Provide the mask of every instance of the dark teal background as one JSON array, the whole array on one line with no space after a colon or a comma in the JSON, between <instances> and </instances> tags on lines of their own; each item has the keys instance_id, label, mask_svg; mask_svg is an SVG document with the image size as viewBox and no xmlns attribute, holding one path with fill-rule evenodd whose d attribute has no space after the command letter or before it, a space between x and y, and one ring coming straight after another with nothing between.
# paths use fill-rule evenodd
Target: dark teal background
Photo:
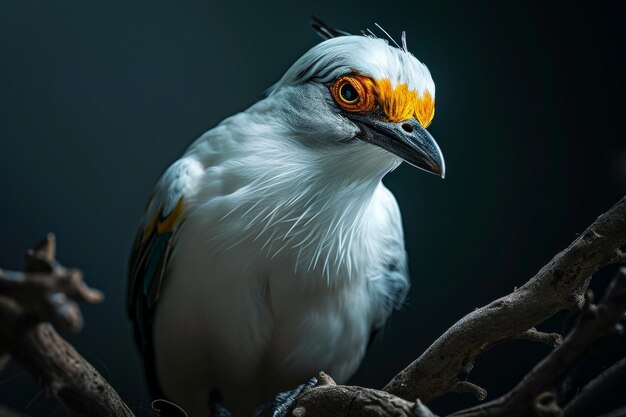
<instances>
[{"instance_id":1,"label":"dark teal background","mask_svg":"<svg viewBox=\"0 0 626 417\"><path fill-rule=\"evenodd\" d=\"M403 214L413 287L407 307L395 315L383 337L371 350L352 382L378 388L419 354L459 317L520 285L626 192L626 142L624 134L624 21L619 3L594 2L577 9L570 4L477 2L387 1L266 2L257 4L204 1L64 1L1 0L0 11L0 266L19 270L24 251L49 231L57 233L60 261L83 269L87 282L107 293L103 305L84 306L86 329L70 339L139 414L148 407L139 358L135 350L124 309L126 262L138 220L151 188L161 173L196 137L226 117L251 105L301 54L320 40L308 27L308 14L315 13L339 28L354 32L378 22L395 36L406 29L409 49L431 69L437 88L436 116L430 130L445 154L448 171L445 181L403 165L384 180L395 193ZM486 387L492 399L510 389L549 349L528 342L514 341L502 344L478 358L468 380ZM0 374L0 402L35 416L68 415L53 399L46 399L23 372L11 365ZM626 352L625 340L613 340L592 355L568 386L576 390L587 375L596 374ZM440 414L475 402L468 395L449 394L433 405ZM540 328L558 330L572 318L563 314ZM609 276L610 270L593 283L600 293Z\"/></svg>"}]
</instances>

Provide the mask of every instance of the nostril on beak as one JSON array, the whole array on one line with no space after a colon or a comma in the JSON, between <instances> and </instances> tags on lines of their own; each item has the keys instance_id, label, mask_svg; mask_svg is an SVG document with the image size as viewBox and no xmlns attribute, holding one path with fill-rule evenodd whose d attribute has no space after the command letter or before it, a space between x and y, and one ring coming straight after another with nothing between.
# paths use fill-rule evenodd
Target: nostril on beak
<instances>
[{"instance_id":1,"label":"nostril on beak","mask_svg":"<svg viewBox=\"0 0 626 417\"><path fill-rule=\"evenodd\" d=\"M410 124L406 123L405 123L401 125L402 129L408 133L412 133L413 132L413 128Z\"/></svg>"}]
</instances>

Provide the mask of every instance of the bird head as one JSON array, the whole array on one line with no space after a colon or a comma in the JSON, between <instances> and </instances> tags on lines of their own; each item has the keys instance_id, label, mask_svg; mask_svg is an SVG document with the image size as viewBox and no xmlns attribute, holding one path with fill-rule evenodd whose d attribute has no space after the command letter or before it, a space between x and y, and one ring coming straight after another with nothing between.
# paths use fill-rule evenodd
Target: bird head
<instances>
[{"instance_id":1,"label":"bird head","mask_svg":"<svg viewBox=\"0 0 626 417\"><path fill-rule=\"evenodd\" d=\"M269 95L282 95L290 103L287 117L292 121L291 126L297 126L301 136L323 138L327 146L346 146L355 142L381 148L399 162L403 161L428 172L444 177L445 165L443 156L437 143L426 129L434 118L435 86L428 69L407 50L404 32L402 36L402 46L393 46L386 40L370 35L356 36L334 29L315 18L311 24L325 40L312 48L294 63L277 84L270 89Z\"/></svg>"}]
</instances>

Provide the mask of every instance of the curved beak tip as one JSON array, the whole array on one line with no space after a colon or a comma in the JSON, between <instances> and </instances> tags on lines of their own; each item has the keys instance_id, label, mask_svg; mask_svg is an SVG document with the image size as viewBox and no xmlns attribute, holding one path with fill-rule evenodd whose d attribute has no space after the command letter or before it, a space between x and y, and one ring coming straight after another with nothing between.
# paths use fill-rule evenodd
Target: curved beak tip
<instances>
[{"instance_id":1,"label":"curved beak tip","mask_svg":"<svg viewBox=\"0 0 626 417\"><path fill-rule=\"evenodd\" d=\"M437 150L435 155L431 155L428 162L424 165L417 164L413 164L413 165L437 176L444 179L446 174L446 165L443 156L437 145Z\"/></svg>"},{"instance_id":2,"label":"curved beak tip","mask_svg":"<svg viewBox=\"0 0 626 417\"><path fill-rule=\"evenodd\" d=\"M442 179L445 179L446 172L445 171L445 166L442 166L428 171L436 175Z\"/></svg>"}]
</instances>

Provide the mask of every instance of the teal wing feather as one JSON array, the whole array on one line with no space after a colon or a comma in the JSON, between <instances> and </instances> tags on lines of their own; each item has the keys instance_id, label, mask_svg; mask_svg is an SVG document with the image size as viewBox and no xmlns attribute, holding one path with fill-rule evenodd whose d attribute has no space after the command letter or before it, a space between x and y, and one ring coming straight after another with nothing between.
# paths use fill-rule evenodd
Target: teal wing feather
<instances>
[{"instance_id":1,"label":"teal wing feather","mask_svg":"<svg viewBox=\"0 0 626 417\"><path fill-rule=\"evenodd\" d=\"M168 264L172 250L175 236L187 215L189 199L193 196L195 185L202 171L195 160L181 159L171 166L164 174L157 184L147 206L133 246L129 264L127 309L134 326L135 338L144 358L145 368L152 394L162 396L155 377L154 354L152 346L152 329L154 310L159 298L167 274Z\"/></svg>"}]
</instances>

